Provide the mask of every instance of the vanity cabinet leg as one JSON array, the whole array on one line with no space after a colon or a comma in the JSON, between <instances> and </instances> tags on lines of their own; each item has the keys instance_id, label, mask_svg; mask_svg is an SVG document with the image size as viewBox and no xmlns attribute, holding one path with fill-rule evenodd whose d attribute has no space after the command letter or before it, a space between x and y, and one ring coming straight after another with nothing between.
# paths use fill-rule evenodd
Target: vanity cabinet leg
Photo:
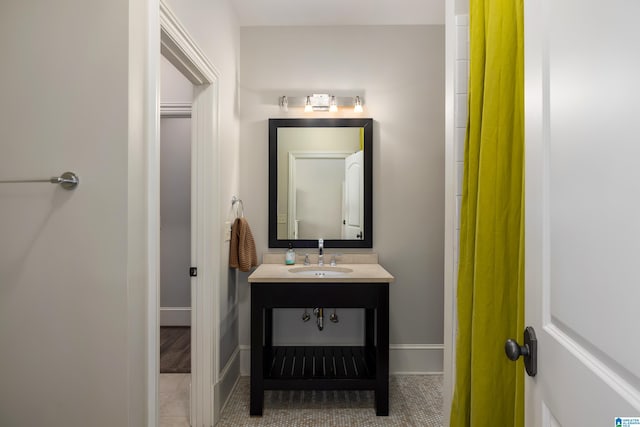
<instances>
[{"instance_id":1,"label":"vanity cabinet leg","mask_svg":"<svg viewBox=\"0 0 640 427\"><path fill-rule=\"evenodd\" d=\"M365 346L368 348L373 348L375 345L375 309L371 309L367 308L365 311Z\"/></svg>"},{"instance_id":2,"label":"vanity cabinet leg","mask_svg":"<svg viewBox=\"0 0 640 427\"><path fill-rule=\"evenodd\" d=\"M272 347L273 339L273 308L265 308L264 313L264 347Z\"/></svg>"},{"instance_id":3,"label":"vanity cabinet leg","mask_svg":"<svg viewBox=\"0 0 640 427\"><path fill-rule=\"evenodd\" d=\"M377 311L376 334L376 388L375 392L376 410L376 415L381 416L388 416L389 412L389 294L388 285L380 289L379 294Z\"/></svg>"},{"instance_id":4,"label":"vanity cabinet leg","mask_svg":"<svg viewBox=\"0 0 640 427\"><path fill-rule=\"evenodd\" d=\"M250 415L254 415L261 416L263 412L264 390L263 343L263 308L259 301L260 297L252 288L251 307L251 357L250 380Z\"/></svg>"}]
</instances>

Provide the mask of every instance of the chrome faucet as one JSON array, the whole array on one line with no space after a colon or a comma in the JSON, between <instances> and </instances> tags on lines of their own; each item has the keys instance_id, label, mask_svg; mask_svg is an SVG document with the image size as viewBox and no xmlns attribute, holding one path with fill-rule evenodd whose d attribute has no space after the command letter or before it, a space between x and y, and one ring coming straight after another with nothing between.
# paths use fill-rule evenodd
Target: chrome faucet
<instances>
[{"instance_id":1,"label":"chrome faucet","mask_svg":"<svg viewBox=\"0 0 640 427\"><path fill-rule=\"evenodd\" d=\"M337 257L339 257L343 254L333 254L330 261L330 265L333 267L336 267L337 265Z\"/></svg>"},{"instance_id":2,"label":"chrome faucet","mask_svg":"<svg viewBox=\"0 0 640 427\"><path fill-rule=\"evenodd\" d=\"M322 331L324 327L324 323L323 308L314 308L313 312L316 316L316 320L317 326L319 331Z\"/></svg>"},{"instance_id":3,"label":"chrome faucet","mask_svg":"<svg viewBox=\"0 0 640 427\"><path fill-rule=\"evenodd\" d=\"M319 251L318 256L318 265L320 266L324 266L323 249L323 239L321 238L319 239L318 240L318 247Z\"/></svg>"}]
</instances>

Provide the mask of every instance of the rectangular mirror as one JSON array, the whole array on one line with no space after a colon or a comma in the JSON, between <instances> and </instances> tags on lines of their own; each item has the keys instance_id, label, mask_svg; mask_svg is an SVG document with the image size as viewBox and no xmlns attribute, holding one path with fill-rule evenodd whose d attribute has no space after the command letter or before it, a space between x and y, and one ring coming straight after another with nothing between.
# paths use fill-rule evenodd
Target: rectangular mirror
<instances>
[{"instance_id":1,"label":"rectangular mirror","mask_svg":"<svg viewBox=\"0 0 640 427\"><path fill-rule=\"evenodd\" d=\"M372 248L372 145L373 119L343 118L338 119L269 119L269 247L288 247L289 243L298 248L317 247L319 237L323 238L325 248Z\"/></svg>"}]
</instances>

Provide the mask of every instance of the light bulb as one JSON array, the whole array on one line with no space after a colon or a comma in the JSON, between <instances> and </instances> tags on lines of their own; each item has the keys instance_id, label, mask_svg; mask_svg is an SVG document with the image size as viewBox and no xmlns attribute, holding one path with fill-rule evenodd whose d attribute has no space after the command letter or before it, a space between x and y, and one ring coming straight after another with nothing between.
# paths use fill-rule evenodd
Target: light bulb
<instances>
[{"instance_id":1,"label":"light bulb","mask_svg":"<svg viewBox=\"0 0 640 427\"><path fill-rule=\"evenodd\" d=\"M362 113L363 111L362 103L360 97L358 96L355 97L355 101L354 112L357 113Z\"/></svg>"},{"instance_id":2,"label":"light bulb","mask_svg":"<svg viewBox=\"0 0 640 427\"><path fill-rule=\"evenodd\" d=\"M329 108L330 113L331 112L337 112L338 110L338 108L336 98L335 96L331 96Z\"/></svg>"},{"instance_id":3,"label":"light bulb","mask_svg":"<svg viewBox=\"0 0 640 427\"><path fill-rule=\"evenodd\" d=\"M287 96L282 96L280 99L280 108L282 112L288 112L288 100Z\"/></svg>"}]
</instances>

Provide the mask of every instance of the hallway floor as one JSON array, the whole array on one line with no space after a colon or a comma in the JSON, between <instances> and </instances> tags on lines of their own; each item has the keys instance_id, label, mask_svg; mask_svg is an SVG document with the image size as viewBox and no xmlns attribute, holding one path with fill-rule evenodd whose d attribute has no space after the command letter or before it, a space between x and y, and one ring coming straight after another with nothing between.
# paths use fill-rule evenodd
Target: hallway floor
<instances>
[{"instance_id":1,"label":"hallway floor","mask_svg":"<svg viewBox=\"0 0 640 427\"><path fill-rule=\"evenodd\" d=\"M189 427L189 388L191 380L191 374L169 373L171 374L159 374L159 427Z\"/></svg>"},{"instance_id":2,"label":"hallway floor","mask_svg":"<svg viewBox=\"0 0 640 427\"><path fill-rule=\"evenodd\" d=\"M190 343L191 339L191 327L168 327L164 326L160 328L160 373L189 373L191 368L191 347Z\"/></svg>"},{"instance_id":3,"label":"hallway floor","mask_svg":"<svg viewBox=\"0 0 640 427\"><path fill-rule=\"evenodd\" d=\"M373 391L269 391L265 393L264 413L262 417L249 417L249 377L241 377L216 427L246 426L277 427L325 426L340 427L365 426L369 427L382 426L392 426L439 427L443 425L442 406L442 375L390 376L390 415L386 417L376 417L373 402ZM190 374L160 374L160 427L188 427L188 405Z\"/></svg>"}]
</instances>

